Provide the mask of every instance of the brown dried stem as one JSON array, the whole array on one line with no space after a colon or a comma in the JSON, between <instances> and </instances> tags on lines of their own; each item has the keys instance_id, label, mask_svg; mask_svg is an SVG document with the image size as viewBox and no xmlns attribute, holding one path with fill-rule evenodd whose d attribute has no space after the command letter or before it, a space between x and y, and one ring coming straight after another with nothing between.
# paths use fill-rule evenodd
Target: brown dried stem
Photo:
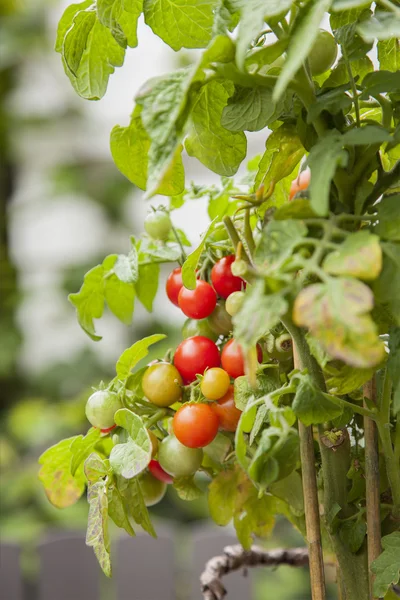
<instances>
[{"instance_id":1,"label":"brown dried stem","mask_svg":"<svg viewBox=\"0 0 400 600\"><path fill-rule=\"evenodd\" d=\"M268 551L256 546L247 551L240 545L234 545L225 547L222 555L214 557L207 562L205 569L200 578L202 592L204 600L221 600L227 593L221 581L222 576L242 568L265 566L272 566L287 565L297 567L301 567L307 565L309 561L307 548L279 549Z\"/></svg>"}]
</instances>

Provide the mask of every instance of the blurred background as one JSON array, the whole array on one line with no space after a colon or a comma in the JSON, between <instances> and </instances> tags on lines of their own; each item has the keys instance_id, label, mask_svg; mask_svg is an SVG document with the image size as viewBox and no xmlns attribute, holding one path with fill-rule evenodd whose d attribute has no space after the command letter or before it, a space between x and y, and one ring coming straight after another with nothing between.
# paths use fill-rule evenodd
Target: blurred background
<instances>
[{"instance_id":1,"label":"blurred background","mask_svg":"<svg viewBox=\"0 0 400 600\"><path fill-rule=\"evenodd\" d=\"M100 343L92 342L78 326L73 308L67 301L67 293L78 291L85 272L109 254L128 251L130 234L140 234L148 207L139 191L118 172L112 161L109 149L109 134L114 124L128 124L135 93L148 78L168 72L193 60L194 52L173 53L141 20L139 26L139 47L128 51L124 66L111 77L107 94L100 102L87 102L76 95L63 71L60 58L53 50L57 23L68 2L57 0L2 0L0 6L1 29L0 46L0 190L1 205L0 394L0 457L1 479L0 517L1 541L17 542L22 548L22 567L31 598L38 566L35 547L51 530L84 530L87 516L86 499L61 512L50 505L37 478L37 458L44 449L61 438L86 432L84 406L92 386L113 376L115 361L124 349L137 339L154 332L168 333L167 347L180 342L181 313L167 301L161 283L152 315L137 305L132 326L127 328L107 313L96 326L103 339ZM309 597L307 572L281 567L278 571L258 571L255 575L254 600L273 598L300 600ZM185 504L172 490L159 506L152 509L157 519L174 527L185 527L188 536L198 520L203 524L207 518L206 498ZM198 199L195 209L190 202L174 213L174 224L184 230L194 244L208 221L205 204ZM185 156L187 183L193 180L198 184L218 182L218 178L194 161ZM285 523L279 522L268 547L299 545L302 541ZM249 137L249 157L263 151L265 140L263 135L252 133Z\"/></svg>"}]
</instances>

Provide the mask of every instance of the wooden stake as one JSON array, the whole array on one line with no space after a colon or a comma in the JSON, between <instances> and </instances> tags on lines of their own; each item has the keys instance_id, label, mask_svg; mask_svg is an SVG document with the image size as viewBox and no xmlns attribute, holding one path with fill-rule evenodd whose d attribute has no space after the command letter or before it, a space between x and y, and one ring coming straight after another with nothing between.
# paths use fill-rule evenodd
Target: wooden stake
<instances>
[{"instance_id":1,"label":"wooden stake","mask_svg":"<svg viewBox=\"0 0 400 600\"><path fill-rule=\"evenodd\" d=\"M305 515L307 539L309 551L309 560L311 587L312 600L325 600L326 593L321 534L319 507L315 461L313 432L312 427L307 427L299 421L298 426L299 430L303 491L304 495ZM302 364L294 342L293 341L294 361L294 367L301 369L305 367Z\"/></svg>"},{"instance_id":2,"label":"wooden stake","mask_svg":"<svg viewBox=\"0 0 400 600\"><path fill-rule=\"evenodd\" d=\"M365 455L366 495L367 536L368 550L368 567L370 586L370 592L371 598L375 598L373 594L373 588L374 576L370 570L370 564L381 554L381 534L380 511L380 495L378 437L377 427L374 421L367 417L364 417ZM376 403L376 379L374 376L368 383L364 385L363 392L365 397Z\"/></svg>"}]
</instances>

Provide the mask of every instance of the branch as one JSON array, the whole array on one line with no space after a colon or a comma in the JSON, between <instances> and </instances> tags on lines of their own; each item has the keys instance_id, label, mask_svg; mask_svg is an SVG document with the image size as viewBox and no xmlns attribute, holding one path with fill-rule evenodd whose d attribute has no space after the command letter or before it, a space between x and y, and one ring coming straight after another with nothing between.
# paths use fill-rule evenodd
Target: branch
<instances>
[{"instance_id":1,"label":"branch","mask_svg":"<svg viewBox=\"0 0 400 600\"><path fill-rule=\"evenodd\" d=\"M400 161L398 161L391 171L386 172L384 175L377 180L371 193L367 197L364 202L364 206L366 207L375 202L391 185L400 181Z\"/></svg>"},{"instance_id":2,"label":"branch","mask_svg":"<svg viewBox=\"0 0 400 600\"><path fill-rule=\"evenodd\" d=\"M203 572L200 577L201 587L204 600L221 600L227 593L221 581L222 576L242 568L261 566L272 566L287 565L297 567L308 565L308 553L307 548L279 549L267 551L257 546L253 546L249 551L244 550L242 546L238 545L224 547L223 555L214 557L208 561Z\"/></svg>"}]
</instances>

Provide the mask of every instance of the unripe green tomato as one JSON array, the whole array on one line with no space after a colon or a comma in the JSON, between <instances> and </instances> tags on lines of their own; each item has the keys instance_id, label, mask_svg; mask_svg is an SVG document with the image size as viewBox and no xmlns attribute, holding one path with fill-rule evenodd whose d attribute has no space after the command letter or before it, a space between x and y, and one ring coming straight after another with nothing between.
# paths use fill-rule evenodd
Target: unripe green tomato
<instances>
[{"instance_id":1,"label":"unripe green tomato","mask_svg":"<svg viewBox=\"0 0 400 600\"><path fill-rule=\"evenodd\" d=\"M242 307L245 295L243 291L237 291L229 295L225 303L225 308L229 315L233 317L237 314Z\"/></svg>"},{"instance_id":2,"label":"unripe green tomato","mask_svg":"<svg viewBox=\"0 0 400 600\"><path fill-rule=\"evenodd\" d=\"M196 336L203 336L208 338L215 342L219 337L217 333L212 329L208 318L198 320L189 318L185 322L182 329L182 335L183 339Z\"/></svg>"},{"instance_id":3,"label":"unripe green tomato","mask_svg":"<svg viewBox=\"0 0 400 600\"><path fill-rule=\"evenodd\" d=\"M91 424L93 426L100 429L107 429L111 427L115 424L114 417L116 411L122 408L122 404L116 393L105 390L99 390L90 396L87 402L85 410L87 419Z\"/></svg>"},{"instance_id":4,"label":"unripe green tomato","mask_svg":"<svg viewBox=\"0 0 400 600\"><path fill-rule=\"evenodd\" d=\"M146 473L140 475L139 479L141 490L143 494L145 504L148 507L152 506L160 502L163 498L166 492L167 488L167 484L157 479L149 472L144 472Z\"/></svg>"},{"instance_id":5,"label":"unripe green tomato","mask_svg":"<svg viewBox=\"0 0 400 600\"><path fill-rule=\"evenodd\" d=\"M336 42L332 34L324 30L320 30L314 43L308 58L309 65L312 75L319 75L330 69L336 60L338 51Z\"/></svg>"},{"instance_id":6,"label":"unripe green tomato","mask_svg":"<svg viewBox=\"0 0 400 600\"><path fill-rule=\"evenodd\" d=\"M192 475L198 470L201 465L203 457L203 452L201 448L189 448L180 443L174 435L169 435L159 444L158 460L161 466L167 473L176 478Z\"/></svg>"},{"instance_id":7,"label":"unripe green tomato","mask_svg":"<svg viewBox=\"0 0 400 600\"><path fill-rule=\"evenodd\" d=\"M165 241L168 239L172 226L171 220L169 214L163 210L157 210L149 213L146 217L144 223L145 230L152 239L156 240Z\"/></svg>"},{"instance_id":8,"label":"unripe green tomato","mask_svg":"<svg viewBox=\"0 0 400 600\"><path fill-rule=\"evenodd\" d=\"M212 329L219 335L227 335L231 332L233 328L232 321L231 317L226 310L225 305L225 301L222 299L220 299L211 315L208 318Z\"/></svg>"},{"instance_id":9,"label":"unripe green tomato","mask_svg":"<svg viewBox=\"0 0 400 600\"><path fill-rule=\"evenodd\" d=\"M280 361L284 361L290 358L293 354L293 344L291 336L287 333L282 333L279 337L275 339L275 347L276 353L275 357Z\"/></svg>"}]
</instances>

